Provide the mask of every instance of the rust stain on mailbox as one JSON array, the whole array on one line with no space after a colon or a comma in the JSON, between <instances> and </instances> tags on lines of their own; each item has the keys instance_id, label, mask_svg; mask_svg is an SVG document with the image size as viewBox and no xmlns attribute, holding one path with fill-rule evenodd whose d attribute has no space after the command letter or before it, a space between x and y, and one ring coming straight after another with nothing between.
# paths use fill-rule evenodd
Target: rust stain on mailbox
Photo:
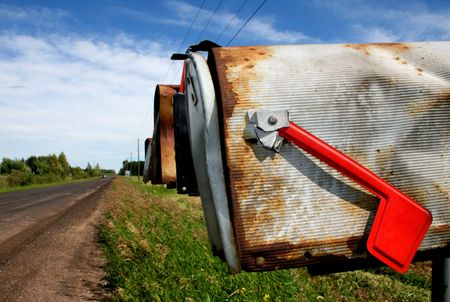
<instances>
[{"instance_id":1,"label":"rust stain on mailbox","mask_svg":"<svg viewBox=\"0 0 450 302\"><path fill-rule=\"evenodd\" d=\"M405 51L410 49L409 45L405 43L371 43L369 44L345 44L344 46L348 48L355 49L361 51L366 55L370 55L370 49L377 48L381 49L385 49L389 51L393 51L396 53Z\"/></svg>"},{"instance_id":2,"label":"rust stain on mailbox","mask_svg":"<svg viewBox=\"0 0 450 302\"><path fill-rule=\"evenodd\" d=\"M444 91L436 94L420 101L411 104L406 108L407 112L413 115L415 115L425 113L437 107L442 106L447 104L447 107L450 103L450 88L448 91Z\"/></svg>"},{"instance_id":3,"label":"rust stain on mailbox","mask_svg":"<svg viewBox=\"0 0 450 302\"><path fill-rule=\"evenodd\" d=\"M245 96L245 92L249 90L249 81L252 79L257 81L258 74L253 70L258 61L271 57L271 50L270 46L260 47L262 46L256 46L254 47L240 47L220 48L221 51L214 50L216 55L217 59L221 64L217 64L220 86L227 88L222 90L223 95L228 101L222 105L226 117L232 117L235 106L241 107L246 105L251 110L249 100L241 99Z\"/></svg>"},{"instance_id":4,"label":"rust stain on mailbox","mask_svg":"<svg viewBox=\"0 0 450 302\"><path fill-rule=\"evenodd\" d=\"M257 271L332 262L349 261L366 257L365 243L378 206L377 199L359 186L289 143L284 144L279 155L243 139L243 134L246 123L246 112L250 109L289 110L292 119L303 127L361 163L415 199L433 213L434 222L419 251L423 252L446 247L450 244L450 230L442 227L450 222L450 206L448 202L450 161L450 125L448 99L450 79L444 76L445 64L437 64L437 59L449 62L447 55L450 43L378 43L372 44L322 45L304 45L214 48L210 55L212 70L220 92L218 99L222 110L224 143L234 230L242 268L251 271ZM439 182L439 189L433 184Z\"/></svg>"}]
</instances>

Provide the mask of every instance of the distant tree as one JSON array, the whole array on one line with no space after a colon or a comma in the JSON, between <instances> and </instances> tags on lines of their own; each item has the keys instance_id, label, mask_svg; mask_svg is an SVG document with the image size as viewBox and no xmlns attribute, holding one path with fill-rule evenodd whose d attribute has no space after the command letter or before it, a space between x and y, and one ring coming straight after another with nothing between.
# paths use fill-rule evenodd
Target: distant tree
<instances>
[{"instance_id":1,"label":"distant tree","mask_svg":"<svg viewBox=\"0 0 450 302\"><path fill-rule=\"evenodd\" d=\"M129 164L128 160L124 160L122 163L122 165L121 169L120 169L118 174L123 176L124 174L125 176L125 171L128 170L129 170Z\"/></svg>"},{"instance_id":2,"label":"distant tree","mask_svg":"<svg viewBox=\"0 0 450 302\"><path fill-rule=\"evenodd\" d=\"M70 168L70 172L71 174L73 179L82 179L87 177L87 174L82 168L78 167L72 167Z\"/></svg>"},{"instance_id":3,"label":"distant tree","mask_svg":"<svg viewBox=\"0 0 450 302\"><path fill-rule=\"evenodd\" d=\"M130 161L126 160L122 162L122 168L120 169L118 174L121 175L125 175L125 171L128 170L131 172L131 175L138 175L138 164L140 165L139 169L140 175L143 175L143 173L145 162L143 161L139 161L139 163L136 161L128 162Z\"/></svg>"},{"instance_id":4,"label":"distant tree","mask_svg":"<svg viewBox=\"0 0 450 302\"><path fill-rule=\"evenodd\" d=\"M30 170L26 164L24 159L15 159L3 158L1 165L1 169L0 169L3 174L10 174L12 170L20 171L25 172L29 172Z\"/></svg>"},{"instance_id":5,"label":"distant tree","mask_svg":"<svg viewBox=\"0 0 450 302\"><path fill-rule=\"evenodd\" d=\"M40 174L39 172L40 162L38 158L39 157L34 156L30 156L26 161L27 166L28 166L33 174Z\"/></svg>"},{"instance_id":6,"label":"distant tree","mask_svg":"<svg viewBox=\"0 0 450 302\"><path fill-rule=\"evenodd\" d=\"M64 153L65 152L61 152L58 157L58 161L62 171L63 176L68 176L70 172L70 166Z\"/></svg>"},{"instance_id":7,"label":"distant tree","mask_svg":"<svg viewBox=\"0 0 450 302\"><path fill-rule=\"evenodd\" d=\"M113 169L103 169L101 170L102 174L113 175L117 174L115 173L117 172Z\"/></svg>"},{"instance_id":8,"label":"distant tree","mask_svg":"<svg viewBox=\"0 0 450 302\"><path fill-rule=\"evenodd\" d=\"M27 164L30 168L33 173L37 175L42 175L55 174L55 173L52 169L50 162L51 162L51 156L49 155L47 156L41 156L35 157L37 156L32 156L26 160Z\"/></svg>"},{"instance_id":9,"label":"distant tree","mask_svg":"<svg viewBox=\"0 0 450 302\"><path fill-rule=\"evenodd\" d=\"M86 167L85 171L88 177L92 177L93 175L93 171L92 167L90 163L88 163Z\"/></svg>"},{"instance_id":10,"label":"distant tree","mask_svg":"<svg viewBox=\"0 0 450 302\"><path fill-rule=\"evenodd\" d=\"M36 166L37 166L36 170L36 174L39 175L47 175L51 173L51 169L49 161L50 157L51 156L39 156L37 157Z\"/></svg>"},{"instance_id":11,"label":"distant tree","mask_svg":"<svg viewBox=\"0 0 450 302\"><path fill-rule=\"evenodd\" d=\"M78 167L71 167L64 152L61 152L58 156L54 154L50 154L45 156L31 156L27 159L15 159L3 158L0 164L0 174L8 174L4 181L8 183L8 185L13 186L24 185L32 183L46 183L58 181L70 175L74 179L79 179L88 177L99 176L103 174L115 174L115 170L103 170L98 163L93 168L89 162L85 169Z\"/></svg>"},{"instance_id":12,"label":"distant tree","mask_svg":"<svg viewBox=\"0 0 450 302\"><path fill-rule=\"evenodd\" d=\"M100 176L102 174L101 169L98 163L97 163L94 168L93 171L93 176Z\"/></svg>"},{"instance_id":13,"label":"distant tree","mask_svg":"<svg viewBox=\"0 0 450 302\"><path fill-rule=\"evenodd\" d=\"M53 154L49 156L48 162L50 169L50 173L55 175L62 176L64 175L62 166L61 165L59 161L57 156L54 154Z\"/></svg>"},{"instance_id":14,"label":"distant tree","mask_svg":"<svg viewBox=\"0 0 450 302\"><path fill-rule=\"evenodd\" d=\"M0 173L9 175L2 180L10 186L26 185L32 183L48 183L58 181L65 178L70 175L74 179L80 179L88 177L99 176L103 174L115 175L115 171L102 169L98 163L93 167L89 162L85 169L78 167L71 167L64 152L60 152L60 155L52 154L44 156L37 156L33 155L26 159L15 159L3 158L0 164Z\"/></svg>"}]
</instances>

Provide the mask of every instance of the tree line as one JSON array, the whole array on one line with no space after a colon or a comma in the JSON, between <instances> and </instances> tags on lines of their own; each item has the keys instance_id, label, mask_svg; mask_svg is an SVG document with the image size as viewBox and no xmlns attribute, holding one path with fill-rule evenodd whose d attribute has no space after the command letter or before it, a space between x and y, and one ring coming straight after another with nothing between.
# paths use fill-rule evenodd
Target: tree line
<instances>
[{"instance_id":1,"label":"tree line","mask_svg":"<svg viewBox=\"0 0 450 302\"><path fill-rule=\"evenodd\" d=\"M136 161L130 161L126 160L122 162L122 168L120 169L118 174L121 175L125 175L125 171L130 171L130 174L133 175L138 175L138 164L139 166L139 175L143 176L143 172L145 163L144 161L139 161L139 163Z\"/></svg>"},{"instance_id":2,"label":"tree line","mask_svg":"<svg viewBox=\"0 0 450 302\"><path fill-rule=\"evenodd\" d=\"M2 180L8 186L23 186L31 184L39 184L55 182L70 179L81 179L91 177L101 176L103 174L114 174L115 170L104 170L97 164L93 167L89 162L85 168L75 167L70 166L65 155L62 151L59 155L53 154L45 156L31 156L26 159L17 159L3 158L3 159L0 165L0 174L3 174Z\"/></svg>"}]
</instances>

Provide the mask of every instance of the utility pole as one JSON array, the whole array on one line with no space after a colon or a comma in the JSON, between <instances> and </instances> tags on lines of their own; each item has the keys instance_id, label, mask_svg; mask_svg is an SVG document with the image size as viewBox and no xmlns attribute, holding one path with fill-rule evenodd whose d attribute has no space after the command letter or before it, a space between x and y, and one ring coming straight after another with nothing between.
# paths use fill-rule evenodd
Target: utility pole
<instances>
[{"instance_id":1,"label":"utility pole","mask_svg":"<svg viewBox=\"0 0 450 302\"><path fill-rule=\"evenodd\" d=\"M140 156L139 152L140 154L139 149L139 138L137 138L137 153L138 151L137 155L138 161L137 159L138 163L137 171L138 175L138 182L140 179Z\"/></svg>"},{"instance_id":2,"label":"utility pole","mask_svg":"<svg viewBox=\"0 0 450 302\"><path fill-rule=\"evenodd\" d=\"M130 171L130 176L132 176L132 152L130 152L130 163L129 167Z\"/></svg>"}]
</instances>

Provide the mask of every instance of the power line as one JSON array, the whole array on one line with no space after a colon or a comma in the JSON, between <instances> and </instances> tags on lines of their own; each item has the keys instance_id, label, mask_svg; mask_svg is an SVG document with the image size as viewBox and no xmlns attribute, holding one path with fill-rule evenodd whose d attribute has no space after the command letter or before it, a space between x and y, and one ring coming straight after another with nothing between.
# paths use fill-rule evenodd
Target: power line
<instances>
[{"instance_id":1,"label":"power line","mask_svg":"<svg viewBox=\"0 0 450 302\"><path fill-rule=\"evenodd\" d=\"M197 11L195 16L188 30L184 36L182 41L179 46L176 52L180 52L185 42L193 27L197 20L198 16L200 12L203 8L206 1L207 0L203 0L201 4L201 5ZM150 116L151 108L149 108L142 123L141 127L140 127L136 136L140 136L143 130L143 127L145 123L149 117ZM162 83L164 83L169 73L172 69L174 63L175 62L171 60L167 70L166 71L162 81Z\"/></svg>"},{"instance_id":2,"label":"power line","mask_svg":"<svg viewBox=\"0 0 450 302\"><path fill-rule=\"evenodd\" d=\"M179 53L181 50L183 45L192 29L194 24L196 23L198 16L204 5L206 1L207 0L203 0L203 1L196 14L193 21L190 26L189 30L186 33L183 39L178 48L177 52ZM163 81L165 81L166 78L169 72L172 68L173 62L175 61L171 61L169 68L169 70L167 71ZM171 82L173 82L175 77L176 77L176 74L172 77Z\"/></svg>"},{"instance_id":3,"label":"power line","mask_svg":"<svg viewBox=\"0 0 450 302\"><path fill-rule=\"evenodd\" d=\"M249 0L245 0L241 6L239 8L234 14L233 16L228 23L224 28L220 34L216 39L217 43L221 40L220 39L225 32L234 20L235 18L240 12L246 4L248 1Z\"/></svg>"},{"instance_id":4,"label":"power line","mask_svg":"<svg viewBox=\"0 0 450 302\"><path fill-rule=\"evenodd\" d=\"M219 4L216 7L213 13L210 17L208 21L203 28L201 32L197 38L196 41L200 42L200 39L208 25L209 25L212 19L216 14L217 11L223 2L223 0L220 0Z\"/></svg>"},{"instance_id":5,"label":"power line","mask_svg":"<svg viewBox=\"0 0 450 302\"><path fill-rule=\"evenodd\" d=\"M172 67L173 63L173 61L171 60L167 70L166 71L166 72L163 78L162 82L163 84L166 78L167 78L168 74Z\"/></svg>"},{"instance_id":6,"label":"power line","mask_svg":"<svg viewBox=\"0 0 450 302\"><path fill-rule=\"evenodd\" d=\"M144 119L141 124L141 126L137 129L139 129L137 133L136 137L139 137L142 132L144 129L145 122L147 121L150 115L151 110L151 108L152 110L151 105L147 112ZM147 137L147 136L148 135L144 136Z\"/></svg>"},{"instance_id":7,"label":"power line","mask_svg":"<svg viewBox=\"0 0 450 302\"><path fill-rule=\"evenodd\" d=\"M193 25L196 23L198 16L204 5L206 1L207 0L203 0L202 4L201 5L197 11L197 12L193 21L188 31L184 37L182 43L181 41L180 45L178 49L178 52L180 52L184 42L185 42L187 37L192 29Z\"/></svg>"},{"instance_id":8,"label":"power line","mask_svg":"<svg viewBox=\"0 0 450 302\"><path fill-rule=\"evenodd\" d=\"M268 0L263 0L259 6L258 7L246 21L236 33L226 45L227 46L228 46L247 24L256 14L262 7L267 1Z\"/></svg>"},{"instance_id":9,"label":"power line","mask_svg":"<svg viewBox=\"0 0 450 302\"><path fill-rule=\"evenodd\" d=\"M177 75L178 77L179 72L175 72L170 81L170 83L175 83L173 82L177 83L178 82L174 82L177 80ZM179 66L179 71L182 70L183 67L181 66ZM181 80L179 79L178 79L179 82Z\"/></svg>"},{"instance_id":10,"label":"power line","mask_svg":"<svg viewBox=\"0 0 450 302\"><path fill-rule=\"evenodd\" d=\"M201 5L197 11L197 12L189 28L184 37L177 50L177 52L180 52L185 42L193 27L197 20L198 16L204 5L206 1L207 0L203 0ZM172 67L173 63L173 61L172 60L167 71L163 79L163 83L165 81L168 74Z\"/></svg>"},{"instance_id":11,"label":"power line","mask_svg":"<svg viewBox=\"0 0 450 302\"><path fill-rule=\"evenodd\" d=\"M184 37L177 50L177 52L180 52L182 47L196 22L199 14L203 7L206 1L207 0L203 0L189 28ZM136 136L137 137L139 137L143 130L145 123L148 119L152 108L150 107L146 114L144 119L140 127ZM162 81L162 83L164 83L169 73L172 68L174 62L171 60L167 70Z\"/></svg>"}]
</instances>

